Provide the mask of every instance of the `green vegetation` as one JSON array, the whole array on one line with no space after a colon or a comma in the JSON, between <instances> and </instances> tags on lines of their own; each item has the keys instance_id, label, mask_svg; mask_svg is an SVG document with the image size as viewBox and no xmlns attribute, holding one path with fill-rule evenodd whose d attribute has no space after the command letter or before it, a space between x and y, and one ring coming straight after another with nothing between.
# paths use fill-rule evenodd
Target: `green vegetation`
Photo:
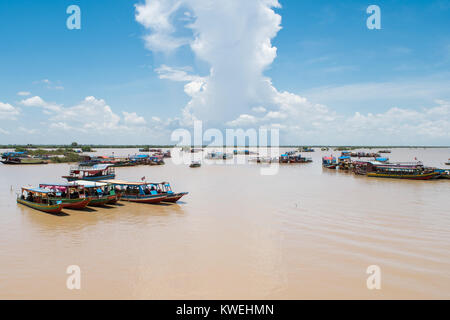
<instances>
[{"instance_id":1,"label":"green vegetation","mask_svg":"<svg viewBox=\"0 0 450 320\"><path fill-rule=\"evenodd\" d=\"M50 160L51 162L56 163L67 163L78 162L82 161L82 156L76 153L68 153L63 157L51 157Z\"/></svg>"},{"instance_id":2,"label":"green vegetation","mask_svg":"<svg viewBox=\"0 0 450 320\"><path fill-rule=\"evenodd\" d=\"M81 148L82 152L95 152L95 150L91 150L93 149L89 146L82 146Z\"/></svg>"}]
</instances>

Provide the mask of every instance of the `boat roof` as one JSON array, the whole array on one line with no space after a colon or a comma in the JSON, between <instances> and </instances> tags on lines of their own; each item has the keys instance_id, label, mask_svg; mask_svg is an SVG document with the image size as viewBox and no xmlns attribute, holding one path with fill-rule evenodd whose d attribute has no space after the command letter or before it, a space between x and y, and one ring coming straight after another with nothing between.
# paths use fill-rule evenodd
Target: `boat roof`
<instances>
[{"instance_id":1,"label":"boat roof","mask_svg":"<svg viewBox=\"0 0 450 320\"><path fill-rule=\"evenodd\" d=\"M68 183L41 183L38 185L42 186L46 186L63 187L77 187L84 186L74 182L70 182Z\"/></svg>"},{"instance_id":2,"label":"boat roof","mask_svg":"<svg viewBox=\"0 0 450 320\"><path fill-rule=\"evenodd\" d=\"M102 182L88 181L82 180L78 180L74 182L78 183L76 184L86 187L99 187L106 186L109 184L107 183Z\"/></svg>"},{"instance_id":3,"label":"boat roof","mask_svg":"<svg viewBox=\"0 0 450 320\"><path fill-rule=\"evenodd\" d=\"M120 180L101 180L101 182L109 183L117 185L137 186L157 184L159 183L143 182L135 182Z\"/></svg>"},{"instance_id":4,"label":"boat roof","mask_svg":"<svg viewBox=\"0 0 450 320\"><path fill-rule=\"evenodd\" d=\"M22 187L22 189L27 191L39 193L45 194L54 193L54 191L38 188L26 187Z\"/></svg>"},{"instance_id":5,"label":"boat roof","mask_svg":"<svg viewBox=\"0 0 450 320\"><path fill-rule=\"evenodd\" d=\"M101 182L106 183L114 184L119 185L131 185L135 186L140 185L145 185L150 183L142 182L133 182L121 180L101 180Z\"/></svg>"},{"instance_id":6,"label":"boat roof","mask_svg":"<svg viewBox=\"0 0 450 320\"><path fill-rule=\"evenodd\" d=\"M102 170L106 169L111 166L113 166L113 164L96 164L94 165L93 165L92 169L97 170Z\"/></svg>"},{"instance_id":7,"label":"boat roof","mask_svg":"<svg viewBox=\"0 0 450 320\"><path fill-rule=\"evenodd\" d=\"M101 182L103 182L118 185L134 186L153 185L163 184L167 185L169 183L165 182L158 183L148 182L133 182L121 180L101 180Z\"/></svg>"},{"instance_id":8,"label":"boat roof","mask_svg":"<svg viewBox=\"0 0 450 320\"><path fill-rule=\"evenodd\" d=\"M351 159L351 157L349 156L343 156L339 157L339 159Z\"/></svg>"}]
</instances>

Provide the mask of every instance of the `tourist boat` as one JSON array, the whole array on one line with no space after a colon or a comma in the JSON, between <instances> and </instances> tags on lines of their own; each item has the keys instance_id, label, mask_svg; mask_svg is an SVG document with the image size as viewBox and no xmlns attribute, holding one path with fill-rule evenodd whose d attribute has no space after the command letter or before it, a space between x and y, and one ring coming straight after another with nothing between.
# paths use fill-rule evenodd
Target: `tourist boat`
<instances>
[{"instance_id":1,"label":"tourist boat","mask_svg":"<svg viewBox=\"0 0 450 320\"><path fill-rule=\"evenodd\" d=\"M190 163L190 168L197 168L201 167L201 162L199 161L192 161L191 165Z\"/></svg>"},{"instance_id":2,"label":"tourist boat","mask_svg":"<svg viewBox=\"0 0 450 320\"><path fill-rule=\"evenodd\" d=\"M153 166L156 165L164 165L165 163L163 159L164 159L164 156L162 155L154 155L149 158L149 162L148 164Z\"/></svg>"},{"instance_id":3,"label":"tourist boat","mask_svg":"<svg viewBox=\"0 0 450 320\"><path fill-rule=\"evenodd\" d=\"M348 171L352 169L353 168L353 164L350 156L342 156L338 158L338 162L339 170Z\"/></svg>"},{"instance_id":4,"label":"tourist boat","mask_svg":"<svg viewBox=\"0 0 450 320\"><path fill-rule=\"evenodd\" d=\"M380 154L378 153L370 153L362 152L359 152L355 153L351 153L351 157L366 158L376 158L380 157Z\"/></svg>"},{"instance_id":5,"label":"tourist boat","mask_svg":"<svg viewBox=\"0 0 450 320\"><path fill-rule=\"evenodd\" d=\"M61 212L63 208L61 197L59 194L53 191L37 188L31 188L23 187L21 193L17 198L17 203L21 204L40 211L52 214L57 214Z\"/></svg>"},{"instance_id":6,"label":"tourist boat","mask_svg":"<svg viewBox=\"0 0 450 320\"><path fill-rule=\"evenodd\" d=\"M322 163L323 167L327 168L328 169L336 169L338 167L338 163L336 158L331 156L329 157L323 157L322 159Z\"/></svg>"},{"instance_id":7,"label":"tourist boat","mask_svg":"<svg viewBox=\"0 0 450 320\"><path fill-rule=\"evenodd\" d=\"M144 182L131 182L119 180L108 180L103 182L109 183L113 185L116 191L121 193L121 200L130 202L143 203L156 204L160 203L169 197L165 194L158 192L157 184L150 183Z\"/></svg>"},{"instance_id":8,"label":"tourist boat","mask_svg":"<svg viewBox=\"0 0 450 320\"><path fill-rule=\"evenodd\" d=\"M66 184L40 184L39 187L40 189L52 191L61 195L61 199L63 208L74 209L82 209L86 208L91 200L90 198L86 196L86 192L84 186L80 185L76 183L70 183Z\"/></svg>"},{"instance_id":9,"label":"tourist boat","mask_svg":"<svg viewBox=\"0 0 450 320\"><path fill-rule=\"evenodd\" d=\"M286 153L282 155L281 155L279 159L279 162L282 163L309 163L313 162L312 158L306 157L304 157L300 155L290 154Z\"/></svg>"},{"instance_id":10,"label":"tourist boat","mask_svg":"<svg viewBox=\"0 0 450 320\"><path fill-rule=\"evenodd\" d=\"M211 152L207 154L206 159L213 160L224 160L231 159L233 158L233 154L231 154L220 152Z\"/></svg>"},{"instance_id":11,"label":"tourist boat","mask_svg":"<svg viewBox=\"0 0 450 320\"><path fill-rule=\"evenodd\" d=\"M450 166L450 158L449 161L445 163L445 165Z\"/></svg>"},{"instance_id":12,"label":"tourist boat","mask_svg":"<svg viewBox=\"0 0 450 320\"><path fill-rule=\"evenodd\" d=\"M275 157L264 157L259 156L252 158L247 161L251 162L255 162L258 164L267 164L278 163L280 162L279 158Z\"/></svg>"},{"instance_id":13,"label":"tourist boat","mask_svg":"<svg viewBox=\"0 0 450 320\"><path fill-rule=\"evenodd\" d=\"M109 164L97 164L90 167L86 167L80 166L71 168L69 176L62 176L70 182L79 180L96 181L108 179L115 179L115 173L113 165Z\"/></svg>"},{"instance_id":14,"label":"tourist boat","mask_svg":"<svg viewBox=\"0 0 450 320\"><path fill-rule=\"evenodd\" d=\"M27 157L28 155L28 151L22 151L20 152L5 152L1 154L2 159L15 158L20 158Z\"/></svg>"},{"instance_id":15,"label":"tourist boat","mask_svg":"<svg viewBox=\"0 0 450 320\"><path fill-rule=\"evenodd\" d=\"M379 151L378 152L378 153L383 154L389 154L392 152L389 150L381 150Z\"/></svg>"},{"instance_id":16,"label":"tourist boat","mask_svg":"<svg viewBox=\"0 0 450 320\"><path fill-rule=\"evenodd\" d=\"M1 161L3 164L10 165L33 165L44 164L48 164L48 162L40 158L26 157L8 157Z\"/></svg>"},{"instance_id":17,"label":"tourist boat","mask_svg":"<svg viewBox=\"0 0 450 320\"><path fill-rule=\"evenodd\" d=\"M110 183L106 182L94 181L89 181L79 180L75 183L84 187L86 191L86 195L90 200L88 206L92 206L96 207L100 206L104 206L108 204L115 204L121 198L116 193L114 186Z\"/></svg>"},{"instance_id":18,"label":"tourist boat","mask_svg":"<svg viewBox=\"0 0 450 320\"><path fill-rule=\"evenodd\" d=\"M375 161L352 161L353 171L355 174L360 175L367 175L367 173L376 171L375 170L375 166L380 165L384 164L383 163Z\"/></svg>"},{"instance_id":19,"label":"tourist boat","mask_svg":"<svg viewBox=\"0 0 450 320\"><path fill-rule=\"evenodd\" d=\"M316 151L312 148L304 147L299 148L299 151L302 152L314 152Z\"/></svg>"},{"instance_id":20,"label":"tourist boat","mask_svg":"<svg viewBox=\"0 0 450 320\"><path fill-rule=\"evenodd\" d=\"M400 163L396 164L389 164L375 165L372 172L368 172L367 175L368 177L389 178L401 179L418 180L425 180L436 179L440 177L441 173L436 171L435 169L425 168L421 163L411 164L405 164Z\"/></svg>"}]
</instances>

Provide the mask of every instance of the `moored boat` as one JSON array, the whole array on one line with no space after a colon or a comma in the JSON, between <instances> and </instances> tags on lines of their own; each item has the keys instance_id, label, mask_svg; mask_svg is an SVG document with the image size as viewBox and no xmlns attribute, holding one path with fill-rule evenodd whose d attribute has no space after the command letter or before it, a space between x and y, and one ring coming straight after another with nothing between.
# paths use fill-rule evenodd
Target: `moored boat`
<instances>
[{"instance_id":1,"label":"moored boat","mask_svg":"<svg viewBox=\"0 0 450 320\"><path fill-rule=\"evenodd\" d=\"M39 187L41 189L53 191L61 195L61 200L63 208L74 209L83 209L87 207L90 202L90 198L86 196L86 192L84 186L80 185L76 183L69 183L65 184L40 184Z\"/></svg>"},{"instance_id":2,"label":"moored boat","mask_svg":"<svg viewBox=\"0 0 450 320\"><path fill-rule=\"evenodd\" d=\"M48 162L40 158L26 157L10 157L0 161L4 164L11 165L31 165L48 164Z\"/></svg>"},{"instance_id":3,"label":"moored boat","mask_svg":"<svg viewBox=\"0 0 450 320\"><path fill-rule=\"evenodd\" d=\"M338 162L339 170L348 171L352 169L353 167L352 161L350 156L342 156L338 158Z\"/></svg>"},{"instance_id":4,"label":"moored boat","mask_svg":"<svg viewBox=\"0 0 450 320\"><path fill-rule=\"evenodd\" d=\"M21 204L34 209L44 212L52 214L57 214L61 212L63 208L61 197L56 192L48 190L37 188L33 188L23 187L21 193L17 198L17 203Z\"/></svg>"},{"instance_id":5,"label":"moored boat","mask_svg":"<svg viewBox=\"0 0 450 320\"><path fill-rule=\"evenodd\" d=\"M440 177L441 173L431 168L425 168L421 163L415 164L389 164L375 165L372 172L367 172L367 177L388 178L400 179L417 180L427 180L436 179Z\"/></svg>"},{"instance_id":6,"label":"moored boat","mask_svg":"<svg viewBox=\"0 0 450 320\"><path fill-rule=\"evenodd\" d=\"M75 182L79 185L83 185L86 191L86 195L90 200L88 206L92 206L96 207L100 206L104 206L108 204L115 204L119 199L112 184L103 182L95 181L89 181L79 180Z\"/></svg>"},{"instance_id":7,"label":"moored boat","mask_svg":"<svg viewBox=\"0 0 450 320\"><path fill-rule=\"evenodd\" d=\"M331 169L336 169L338 167L338 163L336 158L331 156L329 157L323 157L322 160L322 164L324 168Z\"/></svg>"},{"instance_id":8,"label":"moored boat","mask_svg":"<svg viewBox=\"0 0 450 320\"><path fill-rule=\"evenodd\" d=\"M119 180L108 180L101 182L109 183L113 185L116 192L119 192L121 195L121 200L124 201L140 203L159 204L167 198L166 194L159 193L157 189L157 185L151 183L143 182L131 182Z\"/></svg>"},{"instance_id":9,"label":"moored boat","mask_svg":"<svg viewBox=\"0 0 450 320\"><path fill-rule=\"evenodd\" d=\"M308 157L303 157L302 155L298 155L294 153L285 153L280 156L279 161L281 163L309 163L313 162L312 158Z\"/></svg>"},{"instance_id":10,"label":"moored boat","mask_svg":"<svg viewBox=\"0 0 450 320\"><path fill-rule=\"evenodd\" d=\"M199 161L192 161L190 165L190 168L197 168L201 167L201 162Z\"/></svg>"},{"instance_id":11,"label":"moored boat","mask_svg":"<svg viewBox=\"0 0 450 320\"><path fill-rule=\"evenodd\" d=\"M62 176L66 179L70 182L80 180L92 181L96 181L108 179L115 179L115 172L112 164L97 164L90 167L86 167L80 166L71 168L69 176Z\"/></svg>"}]
</instances>

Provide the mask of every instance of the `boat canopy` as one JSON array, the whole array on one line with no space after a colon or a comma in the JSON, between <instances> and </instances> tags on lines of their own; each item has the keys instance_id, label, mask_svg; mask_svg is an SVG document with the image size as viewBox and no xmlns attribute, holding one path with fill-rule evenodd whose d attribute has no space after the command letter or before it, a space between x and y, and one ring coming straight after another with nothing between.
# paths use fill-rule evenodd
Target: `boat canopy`
<instances>
[{"instance_id":1,"label":"boat canopy","mask_svg":"<svg viewBox=\"0 0 450 320\"><path fill-rule=\"evenodd\" d=\"M81 185L80 185L75 182L72 182L68 183L43 183L39 184L40 186L51 187L74 187L83 186Z\"/></svg>"},{"instance_id":2,"label":"boat canopy","mask_svg":"<svg viewBox=\"0 0 450 320\"><path fill-rule=\"evenodd\" d=\"M44 194L55 193L55 191L49 190L38 188L23 187L22 189L25 191L33 192L38 193Z\"/></svg>"},{"instance_id":3,"label":"boat canopy","mask_svg":"<svg viewBox=\"0 0 450 320\"><path fill-rule=\"evenodd\" d=\"M375 159L380 162L385 162L389 160L389 158L381 157Z\"/></svg>"},{"instance_id":4,"label":"boat canopy","mask_svg":"<svg viewBox=\"0 0 450 320\"><path fill-rule=\"evenodd\" d=\"M100 182L88 181L82 180L78 180L75 182L79 185L81 185L88 188L97 187L103 187L108 185L108 183Z\"/></svg>"},{"instance_id":5,"label":"boat canopy","mask_svg":"<svg viewBox=\"0 0 450 320\"><path fill-rule=\"evenodd\" d=\"M142 182L132 182L120 180L101 180L101 183L107 183L117 185L135 186L139 186L148 185L152 183Z\"/></svg>"},{"instance_id":6,"label":"boat canopy","mask_svg":"<svg viewBox=\"0 0 450 320\"><path fill-rule=\"evenodd\" d=\"M88 169L88 170L85 171L98 170L105 170L114 165L112 164L95 164L94 167L93 165L91 170Z\"/></svg>"},{"instance_id":7,"label":"boat canopy","mask_svg":"<svg viewBox=\"0 0 450 320\"><path fill-rule=\"evenodd\" d=\"M351 157L349 156L343 156L339 157L340 160L351 159Z\"/></svg>"}]
</instances>

